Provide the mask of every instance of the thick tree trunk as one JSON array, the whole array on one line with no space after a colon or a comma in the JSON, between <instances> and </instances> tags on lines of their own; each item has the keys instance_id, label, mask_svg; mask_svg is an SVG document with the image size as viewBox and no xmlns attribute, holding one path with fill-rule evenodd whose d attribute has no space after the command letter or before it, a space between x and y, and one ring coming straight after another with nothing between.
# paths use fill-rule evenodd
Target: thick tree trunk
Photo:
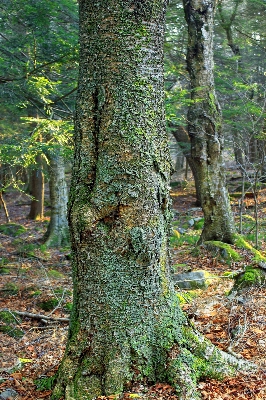
<instances>
[{"instance_id":1,"label":"thick tree trunk","mask_svg":"<svg viewBox=\"0 0 266 400\"><path fill-rule=\"evenodd\" d=\"M41 219L43 218L44 204L44 177L42 167L42 159L41 155L36 155L36 162L39 167L31 171L30 180L30 194L33 198L31 202L30 212L29 213L28 218L34 220Z\"/></svg>"},{"instance_id":2,"label":"thick tree trunk","mask_svg":"<svg viewBox=\"0 0 266 400\"><path fill-rule=\"evenodd\" d=\"M49 159L49 183L50 193L51 213L50 222L47 231L44 236L45 244L49 247L57 247L65 245L69 242L69 233L67 217L67 205L68 197L66 181L65 176L65 170L64 159L59 151L57 154L53 154Z\"/></svg>"},{"instance_id":3,"label":"thick tree trunk","mask_svg":"<svg viewBox=\"0 0 266 400\"><path fill-rule=\"evenodd\" d=\"M195 389L196 378L203 374L210 373L217 355L217 351L206 352L195 338L195 334L186 326L186 320L179 306L171 280L168 253L168 235L171 216L168 191L171 165L164 124L163 47L165 2L159 0L130 2L126 0L100 1L82 0L80 4L80 73L75 130L75 155L69 205L69 215L73 257L74 299L67 348L59 370L53 395L53 399L77 400L92 399L102 395L113 395L121 392L136 380L150 382L167 381L176 387L182 398L192 400L198 398ZM190 348L198 355L193 357Z\"/></svg>"},{"instance_id":4,"label":"thick tree trunk","mask_svg":"<svg viewBox=\"0 0 266 400\"><path fill-rule=\"evenodd\" d=\"M215 95L213 72L213 29L214 1L184 0L185 15L188 26L188 43L187 64L191 82L191 96L192 102L188 114L188 130L191 141L192 151L192 156L197 167L201 204L204 214L205 222L200 241L209 240L219 240L232 243L234 239L235 228L230 206L229 198L225 183L225 177L223 157L223 142L221 112Z\"/></svg>"}]
</instances>

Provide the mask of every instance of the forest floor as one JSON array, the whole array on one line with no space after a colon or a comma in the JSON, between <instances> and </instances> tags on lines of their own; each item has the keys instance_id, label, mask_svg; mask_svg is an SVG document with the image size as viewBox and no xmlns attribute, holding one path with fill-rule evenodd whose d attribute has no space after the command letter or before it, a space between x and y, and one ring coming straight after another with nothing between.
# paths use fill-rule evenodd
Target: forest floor
<instances>
[{"instance_id":1,"label":"forest floor","mask_svg":"<svg viewBox=\"0 0 266 400\"><path fill-rule=\"evenodd\" d=\"M29 211L29 200L21 193L7 193L5 197L12 222L22 225L26 231L16 233L3 230L0 233L0 399L32 400L50 399L52 378L57 370L65 348L72 297L71 274L68 248L58 250L45 248L41 243L41 238L46 230L49 219L49 208L45 207L47 215L43 221L31 221L26 218ZM177 186L172 193L174 214L174 228L177 232L178 241L172 243L172 262L176 272L195 270L205 270L216 276L206 290L197 289L189 293L178 289L182 303L182 307L196 327L219 348L259 364L259 371L219 381L210 379L200 381L198 387L203 399L219 400L228 399L251 399L266 400L266 287L260 286L243 289L240 294L233 292L229 295L234 283L233 279L226 277L225 271L240 271L250 260L250 254L243 249L243 261L233 261L202 246L195 252L198 233L192 225L201 220L202 216L201 210L195 206L195 198L188 188L184 190ZM170 400L178 399L170 385L161 382L146 388L145 399ZM266 193L263 189L259 198L259 220L262 226L266 221ZM253 198L246 201L246 220L253 220L254 206ZM262 231L260 237L261 252L265 255L265 242ZM5 224L4 210L0 208L0 227ZM233 199L233 211L238 214L238 201ZM124 399L138 398L137 394L124 394ZM247 227L249 236L252 229Z\"/></svg>"}]
</instances>

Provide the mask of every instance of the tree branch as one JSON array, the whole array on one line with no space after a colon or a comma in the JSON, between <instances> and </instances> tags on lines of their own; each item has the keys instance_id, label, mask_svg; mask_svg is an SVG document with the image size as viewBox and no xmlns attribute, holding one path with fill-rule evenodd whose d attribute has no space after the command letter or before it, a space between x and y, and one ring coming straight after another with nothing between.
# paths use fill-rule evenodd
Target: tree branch
<instances>
[{"instance_id":1,"label":"tree branch","mask_svg":"<svg viewBox=\"0 0 266 400\"><path fill-rule=\"evenodd\" d=\"M69 318L58 318L47 316L45 315L32 313L19 311L14 310L10 311L9 309L0 309L0 311L6 311L11 312L20 316L26 317L34 319L55 321L56 322L69 322Z\"/></svg>"}]
</instances>

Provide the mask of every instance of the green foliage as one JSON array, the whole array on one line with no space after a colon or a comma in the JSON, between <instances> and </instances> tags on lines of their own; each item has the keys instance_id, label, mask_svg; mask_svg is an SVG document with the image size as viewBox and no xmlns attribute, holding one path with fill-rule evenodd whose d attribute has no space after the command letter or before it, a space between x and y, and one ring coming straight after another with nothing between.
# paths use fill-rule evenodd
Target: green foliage
<instances>
[{"instance_id":1,"label":"green foliage","mask_svg":"<svg viewBox=\"0 0 266 400\"><path fill-rule=\"evenodd\" d=\"M1 332L8 335L9 336L15 338L22 338L24 335L24 331L22 331L22 330L9 325L0 325L0 332Z\"/></svg>"},{"instance_id":2,"label":"green foliage","mask_svg":"<svg viewBox=\"0 0 266 400\"><path fill-rule=\"evenodd\" d=\"M64 307L68 312L72 312L71 311L73 307L73 303L71 302L67 302L64 306Z\"/></svg>"},{"instance_id":3,"label":"green foliage","mask_svg":"<svg viewBox=\"0 0 266 400\"><path fill-rule=\"evenodd\" d=\"M199 292L195 290L189 290L187 291L177 292L177 296L179 301L181 305L189 303L199 295Z\"/></svg>"},{"instance_id":4,"label":"green foliage","mask_svg":"<svg viewBox=\"0 0 266 400\"><path fill-rule=\"evenodd\" d=\"M0 90L1 100L0 110L2 117L0 121L0 164L36 168L36 156L41 153L48 163L48 157L59 151L69 159L72 151L72 116L74 108L78 58L77 44L78 38L78 17L76 0L62 0L58 3L50 0L29 1L17 0L11 2L4 0L1 9L0 30L2 35L1 40L0 77L1 75ZM23 182L18 183L16 179L6 179L6 186L15 185L23 191Z\"/></svg>"},{"instance_id":5,"label":"green foliage","mask_svg":"<svg viewBox=\"0 0 266 400\"><path fill-rule=\"evenodd\" d=\"M4 333L14 338L21 338L24 334L24 332L16 327L16 325L20 324L20 318L14 313L12 313L8 311L1 311L0 314L0 332Z\"/></svg>"}]
</instances>

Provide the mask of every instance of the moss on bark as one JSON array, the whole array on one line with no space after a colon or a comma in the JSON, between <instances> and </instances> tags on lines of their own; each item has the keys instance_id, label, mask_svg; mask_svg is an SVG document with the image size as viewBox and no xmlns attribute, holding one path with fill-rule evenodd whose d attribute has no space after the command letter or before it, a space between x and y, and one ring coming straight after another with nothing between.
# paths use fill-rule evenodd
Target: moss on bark
<instances>
[{"instance_id":1,"label":"moss on bark","mask_svg":"<svg viewBox=\"0 0 266 400\"><path fill-rule=\"evenodd\" d=\"M211 240L218 240L229 243L233 243L235 230L234 221L231 211L229 197L226 186L223 157L223 148L222 117L220 107L217 100L214 86L213 65L213 23L215 2L211 1L207 3L203 1L184 1L184 7L188 28L188 41L187 64L191 82L191 103L188 114L188 130L191 141L191 147L192 157L197 169L198 189L200 193L200 201L204 214L205 220L200 242Z\"/></svg>"},{"instance_id":2,"label":"moss on bark","mask_svg":"<svg viewBox=\"0 0 266 400\"><path fill-rule=\"evenodd\" d=\"M196 399L195 381L203 373L194 371L197 365L204 370L198 356L194 356L187 345L183 330L186 320L182 312L172 283L168 254L168 240L171 216L169 194L169 185L171 165L164 123L163 48L165 1L102 1L94 2L82 0L80 4L80 29L81 47L80 74L76 117L74 170L70 192L69 213L73 258L74 299L67 348L59 370L53 398L64 396L65 400L89 400L98 396L120 393L134 381L154 382L158 380L172 382L183 398Z\"/></svg>"}]
</instances>

